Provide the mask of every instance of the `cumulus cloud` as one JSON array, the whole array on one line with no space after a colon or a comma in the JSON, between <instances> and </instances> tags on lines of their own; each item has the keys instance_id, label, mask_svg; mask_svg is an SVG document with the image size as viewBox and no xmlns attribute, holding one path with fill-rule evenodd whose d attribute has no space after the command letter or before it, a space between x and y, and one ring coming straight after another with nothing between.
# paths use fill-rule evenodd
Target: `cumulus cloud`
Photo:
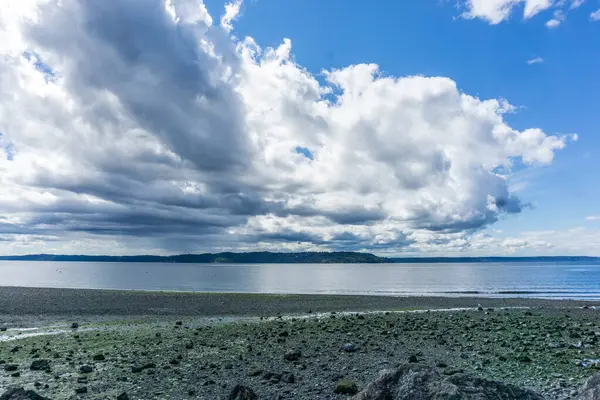
<instances>
[{"instance_id":1,"label":"cumulus cloud","mask_svg":"<svg viewBox=\"0 0 600 400\"><path fill-rule=\"evenodd\" d=\"M233 30L232 22L236 20L239 14L242 3L242 0L236 0L233 2L227 3L225 6L225 14L221 18L220 22L221 26L225 31L229 33Z\"/></svg>"},{"instance_id":2,"label":"cumulus cloud","mask_svg":"<svg viewBox=\"0 0 600 400\"><path fill-rule=\"evenodd\" d=\"M117 2L81 2L74 0L26 0L0 16L0 252L167 253L189 251L271 249L329 249L395 251L465 246L477 231L527 207L508 187L511 168L516 159L529 168L552 163L555 154L576 135L550 135L537 128L514 130L503 117L515 109L504 99L481 99L461 91L455 82L447 77L389 76L373 64L360 64L323 72L324 82L295 62L289 38L274 48L263 48L250 37L239 40L229 35L241 2L230 3L218 27L202 3L195 0L125 0ZM530 14L544 5L529 5Z\"/></svg>"},{"instance_id":3,"label":"cumulus cloud","mask_svg":"<svg viewBox=\"0 0 600 400\"><path fill-rule=\"evenodd\" d=\"M600 9L599 9L590 14L590 19L593 21L599 21L600 19Z\"/></svg>"}]
</instances>

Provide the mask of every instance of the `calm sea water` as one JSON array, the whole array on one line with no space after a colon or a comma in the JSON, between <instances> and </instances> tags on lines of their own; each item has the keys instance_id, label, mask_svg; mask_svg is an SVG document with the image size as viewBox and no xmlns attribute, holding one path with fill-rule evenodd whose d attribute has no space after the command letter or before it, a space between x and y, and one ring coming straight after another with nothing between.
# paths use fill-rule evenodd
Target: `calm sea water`
<instances>
[{"instance_id":1,"label":"calm sea water","mask_svg":"<svg viewBox=\"0 0 600 400\"><path fill-rule=\"evenodd\" d=\"M17 286L40 287L194 291L272 293L307 293L391 295L430 295L463 296L467 295L560 298L600 299L600 264L582 263L476 263L454 264L215 264L111 263L47 262L0 261L0 286Z\"/></svg>"}]
</instances>

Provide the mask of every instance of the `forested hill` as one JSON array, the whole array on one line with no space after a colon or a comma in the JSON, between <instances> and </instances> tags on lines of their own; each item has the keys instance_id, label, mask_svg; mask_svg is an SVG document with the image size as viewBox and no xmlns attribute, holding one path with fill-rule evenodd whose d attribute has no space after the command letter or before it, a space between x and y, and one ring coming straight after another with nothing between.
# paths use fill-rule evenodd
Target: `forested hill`
<instances>
[{"instance_id":1,"label":"forested hill","mask_svg":"<svg viewBox=\"0 0 600 400\"><path fill-rule=\"evenodd\" d=\"M16 256L0 256L0 260L27 261L68 261L91 262L151 262L174 263L321 263L487 263L510 262L587 262L600 264L600 257L570 256L524 257L417 257L387 258L368 253L356 252L304 252L288 253L266 252L250 252L244 253L225 252L221 253L187 254L168 256L140 255L132 256L108 256L40 254Z\"/></svg>"},{"instance_id":2,"label":"forested hill","mask_svg":"<svg viewBox=\"0 0 600 400\"><path fill-rule=\"evenodd\" d=\"M378 263L391 262L387 259L369 253L349 252L304 252L290 253L256 252L241 253L226 252L222 253L187 254L168 256L139 255L135 256L101 256L79 255L54 255L46 254L15 256L0 256L0 260L43 261L68 261L91 262L153 262L176 263Z\"/></svg>"}]
</instances>

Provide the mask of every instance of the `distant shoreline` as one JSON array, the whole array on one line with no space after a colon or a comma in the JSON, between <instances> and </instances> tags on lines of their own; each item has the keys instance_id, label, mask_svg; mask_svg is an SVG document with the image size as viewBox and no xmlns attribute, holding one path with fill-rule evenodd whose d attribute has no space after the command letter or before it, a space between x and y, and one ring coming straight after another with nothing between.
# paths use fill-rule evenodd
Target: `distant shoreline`
<instances>
[{"instance_id":1,"label":"distant shoreline","mask_svg":"<svg viewBox=\"0 0 600 400\"><path fill-rule=\"evenodd\" d=\"M529 262L591 262L600 264L600 257L582 256L549 256L527 257L392 257L381 257L370 253L356 252L296 252L292 253L272 252L248 252L242 253L225 252L221 253L185 254L167 256L145 255L122 256L92 255L38 254L0 256L0 261L44 261L67 262L128 262L161 263L201 263L224 264L298 264L307 263L316 264L320 263L328 264L361 263L365 264L374 263L470 263Z\"/></svg>"}]
</instances>

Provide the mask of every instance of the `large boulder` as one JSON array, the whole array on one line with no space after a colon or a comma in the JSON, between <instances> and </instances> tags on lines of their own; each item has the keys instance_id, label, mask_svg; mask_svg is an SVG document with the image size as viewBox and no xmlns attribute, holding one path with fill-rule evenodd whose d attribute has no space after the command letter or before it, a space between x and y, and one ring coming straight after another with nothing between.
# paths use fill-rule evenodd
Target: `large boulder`
<instances>
[{"instance_id":1,"label":"large boulder","mask_svg":"<svg viewBox=\"0 0 600 400\"><path fill-rule=\"evenodd\" d=\"M588 379L581 390L579 396L575 399L580 400L600 400L600 373L595 375Z\"/></svg>"},{"instance_id":2,"label":"large boulder","mask_svg":"<svg viewBox=\"0 0 600 400\"><path fill-rule=\"evenodd\" d=\"M434 368L413 364L409 364L394 370L385 370L381 371L378 378L372 382L362 391L352 398L352 400L467 400L544 400L542 396L534 392L498 382L492 381L463 374L457 374L447 377L442 377Z\"/></svg>"},{"instance_id":3,"label":"large boulder","mask_svg":"<svg viewBox=\"0 0 600 400\"><path fill-rule=\"evenodd\" d=\"M35 392L31 390L26 390L22 387L16 388L15 386L14 388L10 388L4 393L0 396L0 400L50 400L39 395Z\"/></svg>"}]
</instances>

